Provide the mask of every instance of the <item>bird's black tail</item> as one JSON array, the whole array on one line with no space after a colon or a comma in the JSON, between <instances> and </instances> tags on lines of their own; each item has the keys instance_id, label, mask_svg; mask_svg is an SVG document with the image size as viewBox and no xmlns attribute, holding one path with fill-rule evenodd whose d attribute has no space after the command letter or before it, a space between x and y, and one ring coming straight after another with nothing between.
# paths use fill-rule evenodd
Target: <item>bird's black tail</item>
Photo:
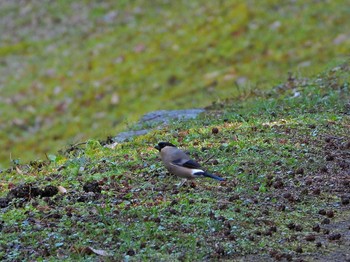
<instances>
[{"instance_id":1,"label":"bird's black tail","mask_svg":"<svg viewBox=\"0 0 350 262\"><path fill-rule=\"evenodd\" d=\"M204 171L203 176L212 178L220 181L224 181L225 179L218 176L214 175L210 173L205 172Z\"/></svg>"}]
</instances>

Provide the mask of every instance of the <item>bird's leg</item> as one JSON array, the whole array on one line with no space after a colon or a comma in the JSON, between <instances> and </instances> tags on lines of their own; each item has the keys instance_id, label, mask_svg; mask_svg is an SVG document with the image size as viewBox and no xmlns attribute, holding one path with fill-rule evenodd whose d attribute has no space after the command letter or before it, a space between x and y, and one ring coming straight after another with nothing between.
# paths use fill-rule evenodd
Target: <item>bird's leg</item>
<instances>
[{"instance_id":1,"label":"bird's leg","mask_svg":"<svg viewBox=\"0 0 350 262\"><path fill-rule=\"evenodd\" d=\"M179 189L182 185L183 186L184 183L186 183L187 179L182 179L182 180L177 186Z\"/></svg>"}]
</instances>

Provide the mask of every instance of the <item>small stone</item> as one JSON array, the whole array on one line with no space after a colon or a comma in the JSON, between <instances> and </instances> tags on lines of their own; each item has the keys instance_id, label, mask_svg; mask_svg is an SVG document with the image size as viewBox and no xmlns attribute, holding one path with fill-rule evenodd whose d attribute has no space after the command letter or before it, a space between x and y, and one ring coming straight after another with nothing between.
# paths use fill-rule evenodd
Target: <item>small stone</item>
<instances>
[{"instance_id":1,"label":"small stone","mask_svg":"<svg viewBox=\"0 0 350 262\"><path fill-rule=\"evenodd\" d=\"M320 195L321 191L320 188L317 188L313 190L313 194L316 195Z\"/></svg>"},{"instance_id":2,"label":"small stone","mask_svg":"<svg viewBox=\"0 0 350 262\"><path fill-rule=\"evenodd\" d=\"M58 191L57 187L49 185L48 186L44 186L46 187L42 190L41 195L43 197L51 197L57 194L58 192Z\"/></svg>"},{"instance_id":3,"label":"small stone","mask_svg":"<svg viewBox=\"0 0 350 262\"><path fill-rule=\"evenodd\" d=\"M275 181L273 184L273 187L276 189L285 187L284 186L284 185L282 181L278 180L279 181Z\"/></svg>"},{"instance_id":4,"label":"small stone","mask_svg":"<svg viewBox=\"0 0 350 262\"><path fill-rule=\"evenodd\" d=\"M272 174L268 174L266 177L267 180L272 180L273 179L273 175Z\"/></svg>"},{"instance_id":5,"label":"small stone","mask_svg":"<svg viewBox=\"0 0 350 262\"><path fill-rule=\"evenodd\" d=\"M349 197L343 196L342 198L341 196L341 201L342 205L348 205L350 202L350 198Z\"/></svg>"},{"instance_id":6,"label":"small stone","mask_svg":"<svg viewBox=\"0 0 350 262\"><path fill-rule=\"evenodd\" d=\"M228 234L228 239L231 241L235 241L236 239L235 235L231 234L229 236Z\"/></svg>"},{"instance_id":7,"label":"small stone","mask_svg":"<svg viewBox=\"0 0 350 262\"><path fill-rule=\"evenodd\" d=\"M130 256L134 256L136 253L133 249L129 249L126 254Z\"/></svg>"},{"instance_id":8,"label":"small stone","mask_svg":"<svg viewBox=\"0 0 350 262\"><path fill-rule=\"evenodd\" d=\"M318 212L318 214L322 215L326 215L326 211L324 209L320 209Z\"/></svg>"},{"instance_id":9,"label":"small stone","mask_svg":"<svg viewBox=\"0 0 350 262\"><path fill-rule=\"evenodd\" d=\"M275 257L278 252L274 250L270 250L270 252L269 253L271 257Z\"/></svg>"},{"instance_id":10,"label":"small stone","mask_svg":"<svg viewBox=\"0 0 350 262\"><path fill-rule=\"evenodd\" d=\"M256 240L255 239L253 235L249 235L247 238L248 240L252 241Z\"/></svg>"},{"instance_id":11,"label":"small stone","mask_svg":"<svg viewBox=\"0 0 350 262\"><path fill-rule=\"evenodd\" d=\"M254 191L258 191L259 189L259 185L254 185L253 188Z\"/></svg>"},{"instance_id":12,"label":"small stone","mask_svg":"<svg viewBox=\"0 0 350 262\"><path fill-rule=\"evenodd\" d=\"M268 230L269 231L264 232L264 235L267 236L272 236L272 232Z\"/></svg>"},{"instance_id":13,"label":"small stone","mask_svg":"<svg viewBox=\"0 0 350 262\"><path fill-rule=\"evenodd\" d=\"M262 212L263 215L268 216L270 214L268 209L264 209Z\"/></svg>"},{"instance_id":14,"label":"small stone","mask_svg":"<svg viewBox=\"0 0 350 262\"><path fill-rule=\"evenodd\" d=\"M101 193L101 189L102 190L98 182L96 181L89 181L91 182L86 182L83 186L83 190L86 192Z\"/></svg>"},{"instance_id":15,"label":"small stone","mask_svg":"<svg viewBox=\"0 0 350 262\"><path fill-rule=\"evenodd\" d=\"M220 246L216 248L216 252L217 254L222 256L225 255L225 249L221 246Z\"/></svg>"},{"instance_id":16,"label":"small stone","mask_svg":"<svg viewBox=\"0 0 350 262\"><path fill-rule=\"evenodd\" d=\"M226 210L228 207L228 205L223 203L224 204L219 204L218 207L219 210Z\"/></svg>"},{"instance_id":17,"label":"small stone","mask_svg":"<svg viewBox=\"0 0 350 262\"><path fill-rule=\"evenodd\" d=\"M329 241L330 240L339 240L341 238L341 234L339 233L335 233L328 236Z\"/></svg>"},{"instance_id":18,"label":"small stone","mask_svg":"<svg viewBox=\"0 0 350 262\"><path fill-rule=\"evenodd\" d=\"M289 254L285 253L284 256L287 261L292 261L293 259L292 254Z\"/></svg>"},{"instance_id":19,"label":"small stone","mask_svg":"<svg viewBox=\"0 0 350 262\"><path fill-rule=\"evenodd\" d=\"M334 156L333 155L329 155L327 156L326 157L326 161L333 161L334 160Z\"/></svg>"},{"instance_id":20,"label":"small stone","mask_svg":"<svg viewBox=\"0 0 350 262\"><path fill-rule=\"evenodd\" d=\"M324 224L330 224L330 219L328 218L324 218L326 219L323 219L321 223Z\"/></svg>"},{"instance_id":21,"label":"small stone","mask_svg":"<svg viewBox=\"0 0 350 262\"><path fill-rule=\"evenodd\" d=\"M248 212L244 215L249 218L250 217L252 217L252 213Z\"/></svg>"},{"instance_id":22,"label":"small stone","mask_svg":"<svg viewBox=\"0 0 350 262\"><path fill-rule=\"evenodd\" d=\"M308 191L309 192L307 188L304 188L301 192L302 195L308 195Z\"/></svg>"},{"instance_id":23,"label":"small stone","mask_svg":"<svg viewBox=\"0 0 350 262\"><path fill-rule=\"evenodd\" d=\"M311 185L313 181L312 179L307 179L305 182L306 185Z\"/></svg>"},{"instance_id":24,"label":"small stone","mask_svg":"<svg viewBox=\"0 0 350 262\"><path fill-rule=\"evenodd\" d=\"M225 236L229 236L231 233L231 231L230 230L226 230L224 233Z\"/></svg>"},{"instance_id":25,"label":"small stone","mask_svg":"<svg viewBox=\"0 0 350 262\"><path fill-rule=\"evenodd\" d=\"M9 200L6 198L0 198L0 208L4 208L8 206L9 204Z\"/></svg>"},{"instance_id":26,"label":"small stone","mask_svg":"<svg viewBox=\"0 0 350 262\"><path fill-rule=\"evenodd\" d=\"M212 128L212 134L218 134L219 133L219 129L217 127L213 127L215 128Z\"/></svg>"},{"instance_id":27,"label":"small stone","mask_svg":"<svg viewBox=\"0 0 350 262\"><path fill-rule=\"evenodd\" d=\"M295 229L296 225L292 222L287 225L287 226L290 230Z\"/></svg>"},{"instance_id":28,"label":"small stone","mask_svg":"<svg viewBox=\"0 0 350 262\"><path fill-rule=\"evenodd\" d=\"M328 210L326 213L327 217L332 218L334 217L334 212L332 210Z\"/></svg>"},{"instance_id":29,"label":"small stone","mask_svg":"<svg viewBox=\"0 0 350 262\"><path fill-rule=\"evenodd\" d=\"M301 247L297 247L295 251L298 253L303 253L303 249Z\"/></svg>"},{"instance_id":30,"label":"small stone","mask_svg":"<svg viewBox=\"0 0 350 262\"><path fill-rule=\"evenodd\" d=\"M344 148L346 149L350 149L350 141L348 141L348 142L344 144Z\"/></svg>"},{"instance_id":31,"label":"small stone","mask_svg":"<svg viewBox=\"0 0 350 262\"><path fill-rule=\"evenodd\" d=\"M320 228L321 229L319 224L315 224L317 225L313 226L312 230L316 232L320 232Z\"/></svg>"},{"instance_id":32,"label":"small stone","mask_svg":"<svg viewBox=\"0 0 350 262\"><path fill-rule=\"evenodd\" d=\"M285 193L283 193L283 197L287 199L290 199L292 197L291 193L287 192Z\"/></svg>"},{"instance_id":33,"label":"small stone","mask_svg":"<svg viewBox=\"0 0 350 262\"><path fill-rule=\"evenodd\" d=\"M297 231L301 232L303 229L304 228L300 225L296 225L295 227L295 231Z\"/></svg>"},{"instance_id":34,"label":"small stone","mask_svg":"<svg viewBox=\"0 0 350 262\"><path fill-rule=\"evenodd\" d=\"M224 222L227 221L227 218L224 216L221 215L217 217L217 220Z\"/></svg>"},{"instance_id":35,"label":"small stone","mask_svg":"<svg viewBox=\"0 0 350 262\"><path fill-rule=\"evenodd\" d=\"M240 196L237 194L233 194L235 195L231 195L229 198L229 201L232 202L236 200L239 200Z\"/></svg>"},{"instance_id":36,"label":"small stone","mask_svg":"<svg viewBox=\"0 0 350 262\"><path fill-rule=\"evenodd\" d=\"M286 207L285 205L279 205L277 208L278 211L285 211Z\"/></svg>"},{"instance_id":37,"label":"small stone","mask_svg":"<svg viewBox=\"0 0 350 262\"><path fill-rule=\"evenodd\" d=\"M259 236L262 235L261 231L257 230L256 232L255 230L255 234Z\"/></svg>"},{"instance_id":38,"label":"small stone","mask_svg":"<svg viewBox=\"0 0 350 262\"><path fill-rule=\"evenodd\" d=\"M270 226L270 231L273 232L277 232L277 227L276 226L272 226L271 228Z\"/></svg>"},{"instance_id":39,"label":"small stone","mask_svg":"<svg viewBox=\"0 0 350 262\"><path fill-rule=\"evenodd\" d=\"M169 208L168 210L170 214L174 215L178 213L177 212L175 209Z\"/></svg>"},{"instance_id":40,"label":"small stone","mask_svg":"<svg viewBox=\"0 0 350 262\"><path fill-rule=\"evenodd\" d=\"M231 229L232 226L231 225L230 221L226 220L224 223L225 227L228 227L226 228Z\"/></svg>"},{"instance_id":41,"label":"small stone","mask_svg":"<svg viewBox=\"0 0 350 262\"><path fill-rule=\"evenodd\" d=\"M321 169L321 173L322 172L326 173L328 170L329 169L325 166L324 165Z\"/></svg>"},{"instance_id":42,"label":"small stone","mask_svg":"<svg viewBox=\"0 0 350 262\"><path fill-rule=\"evenodd\" d=\"M304 169L303 168L299 168L294 172L297 174L304 174Z\"/></svg>"},{"instance_id":43,"label":"small stone","mask_svg":"<svg viewBox=\"0 0 350 262\"><path fill-rule=\"evenodd\" d=\"M305 238L306 241L315 241L316 238L315 235L314 235L310 234L312 235L307 235Z\"/></svg>"},{"instance_id":44,"label":"small stone","mask_svg":"<svg viewBox=\"0 0 350 262\"><path fill-rule=\"evenodd\" d=\"M214 165L218 165L219 163L220 162L216 159L215 159L211 161L211 164Z\"/></svg>"}]
</instances>

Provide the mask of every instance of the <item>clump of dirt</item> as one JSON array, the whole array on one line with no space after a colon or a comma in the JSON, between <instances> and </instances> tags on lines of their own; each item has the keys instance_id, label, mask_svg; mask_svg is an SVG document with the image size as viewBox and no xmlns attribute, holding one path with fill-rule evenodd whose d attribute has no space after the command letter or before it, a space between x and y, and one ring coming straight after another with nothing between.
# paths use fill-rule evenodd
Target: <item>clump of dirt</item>
<instances>
[{"instance_id":1,"label":"clump of dirt","mask_svg":"<svg viewBox=\"0 0 350 262\"><path fill-rule=\"evenodd\" d=\"M52 185L48 185L41 187L34 185L30 183L25 183L12 188L6 197L0 198L0 208L5 208L9 206L12 200L17 199L22 199L23 201L27 201L33 198L38 197L46 197L51 198L58 194L59 191L57 187ZM97 181L86 182L83 186L83 190L86 191L75 196L72 198L79 202L84 202L93 200L99 198L102 189Z\"/></svg>"},{"instance_id":2,"label":"clump of dirt","mask_svg":"<svg viewBox=\"0 0 350 262\"><path fill-rule=\"evenodd\" d=\"M52 197L58 193L58 188L54 186L49 185L45 187L41 192L41 196L44 197Z\"/></svg>"},{"instance_id":3,"label":"clump of dirt","mask_svg":"<svg viewBox=\"0 0 350 262\"><path fill-rule=\"evenodd\" d=\"M9 202L10 201L6 198L0 198L0 208L4 208L8 206Z\"/></svg>"},{"instance_id":4,"label":"clump of dirt","mask_svg":"<svg viewBox=\"0 0 350 262\"><path fill-rule=\"evenodd\" d=\"M30 183L25 183L11 189L7 196L3 198L0 198L0 208L6 208L10 203L13 199L21 199L28 200L32 198L39 197L51 197L55 196L58 192L58 190L56 186L48 185L43 188L39 188L39 187Z\"/></svg>"},{"instance_id":5,"label":"clump of dirt","mask_svg":"<svg viewBox=\"0 0 350 262\"><path fill-rule=\"evenodd\" d=\"M88 192L99 193L97 194L101 193L101 188L98 182L96 181L89 181L91 182L86 182L83 186L83 190L86 192Z\"/></svg>"},{"instance_id":6,"label":"clump of dirt","mask_svg":"<svg viewBox=\"0 0 350 262\"><path fill-rule=\"evenodd\" d=\"M27 199L35 197L40 196L42 192L43 191L36 186L28 183L27 184L23 184L11 189L7 196L7 199L11 200L17 198L22 198Z\"/></svg>"}]
</instances>

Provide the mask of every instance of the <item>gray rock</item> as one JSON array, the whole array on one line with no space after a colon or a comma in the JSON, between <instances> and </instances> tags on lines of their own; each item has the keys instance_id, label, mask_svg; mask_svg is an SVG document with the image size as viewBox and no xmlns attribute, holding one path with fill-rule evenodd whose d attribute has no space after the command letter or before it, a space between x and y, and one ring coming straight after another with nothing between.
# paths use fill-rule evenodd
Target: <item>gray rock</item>
<instances>
[{"instance_id":1,"label":"gray rock","mask_svg":"<svg viewBox=\"0 0 350 262\"><path fill-rule=\"evenodd\" d=\"M122 142L137 136L144 135L153 130L161 127L173 121L194 119L201 113L206 111L203 109L187 109L183 110L164 110L154 111L146 114L139 120L135 126L135 130L128 131L119 133L116 137L112 138L116 142L108 147L114 147L116 143ZM145 128L145 126L149 127L151 128Z\"/></svg>"},{"instance_id":2,"label":"gray rock","mask_svg":"<svg viewBox=\"0 0 350 262\"><path fill-rule=\"evenodd\" d=\"M199 114L204 112L206 110L202 109L187 109L183 110L163 110L155 111L145 114L139 121L140 125L145 123L150 124L164 124L162 125L169 123L169 121L174 120L183 120L192 119L196 118Z\"/></svg>"},{"instance_id":3,"label":"gray rock","mask_svg":"<svg viewBox=\"0 0 350 262\"><path fill-rule=\"evenodd\" d=\"M151 131L151 129L141 129L143 130L139 130L127 131L119 133L119 134L115 137L112 139L116 142L120 142L119 143L131 138L142 135L144 135Z\"/></svg>"}]
</instances>

